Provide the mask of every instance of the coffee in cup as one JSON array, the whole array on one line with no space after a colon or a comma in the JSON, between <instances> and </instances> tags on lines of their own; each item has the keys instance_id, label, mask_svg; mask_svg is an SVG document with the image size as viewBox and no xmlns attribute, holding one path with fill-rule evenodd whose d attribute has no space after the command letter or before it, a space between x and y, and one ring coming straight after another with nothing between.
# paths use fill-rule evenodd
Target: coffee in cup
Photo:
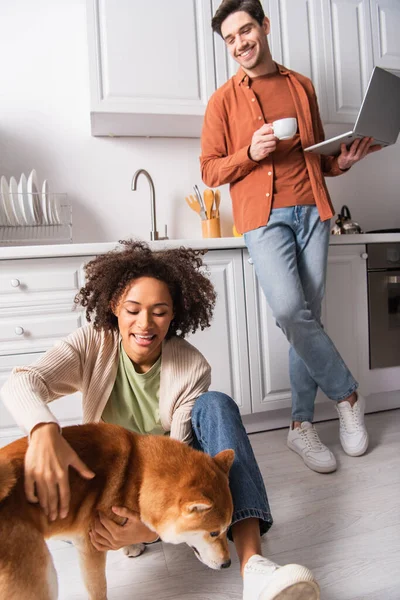
<instances>
[{"instance_id":1,"label":"coffee in cup","mask_svg":"<svg viewBox=\"0 0 400 600\"><path fill-rule=\"evenodd\" d=\"M285 140L293 138L297 131L297 118L284 118L274 121L272 124L273 129L275 137L276 137L280 140Z\"/></svg>"}]
</instances>

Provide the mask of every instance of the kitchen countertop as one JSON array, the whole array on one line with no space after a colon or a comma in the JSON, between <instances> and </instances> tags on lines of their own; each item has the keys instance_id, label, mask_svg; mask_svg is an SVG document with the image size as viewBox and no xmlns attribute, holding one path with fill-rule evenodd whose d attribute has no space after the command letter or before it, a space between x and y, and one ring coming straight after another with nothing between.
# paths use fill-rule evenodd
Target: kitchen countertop
<instances>
[{"instance_id":1,"label":"kitchen countertop","mask_svg":"<svg viewBox=\"0 0 400 600\"><path fill-rule=\"evenodd\" d=\"M117 246L119 242L92 242L87 243L23 246L10 246L0 247L0 260L9 259L44 258L48 257L79 256L97 255L112 250ZM158 249L171 248L183 246L198 249L206 249L210 250L244 248L245 246L243 237L225 237L223 238L209 238L160 240L153 242L148 242L151 248ZM400 233L376 233L374 234L359 234L331 236L329 245L345 245L400 242Z\"/></svg>"}]
</instances>

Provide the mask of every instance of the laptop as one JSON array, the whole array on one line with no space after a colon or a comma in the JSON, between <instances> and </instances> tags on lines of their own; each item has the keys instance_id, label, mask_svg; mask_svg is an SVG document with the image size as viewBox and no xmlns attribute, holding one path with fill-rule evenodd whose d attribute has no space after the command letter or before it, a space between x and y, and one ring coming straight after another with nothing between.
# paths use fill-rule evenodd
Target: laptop
<instances>
[{"instance_id":1,"label":"laptop","mask_svg":"<svg viewBox=\"0 0 400 600\"><path fill-rule=\"evenodd\" d=\"M400 129L400 77L381 68L375 67L370 78L353 130L304 149L305 152L309 152L327 155L339 155L341 143L345 143L348 148L356 138L370 137L374 138L373 145L389 146L396 142Z\"/></svg>"}]
</instances>

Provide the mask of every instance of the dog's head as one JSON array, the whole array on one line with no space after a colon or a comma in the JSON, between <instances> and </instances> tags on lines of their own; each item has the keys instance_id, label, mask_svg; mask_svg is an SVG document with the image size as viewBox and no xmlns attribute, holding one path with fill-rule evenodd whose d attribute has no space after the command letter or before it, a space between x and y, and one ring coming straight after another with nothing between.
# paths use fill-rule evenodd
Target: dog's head
<instances>
[{"instance_id":1,"label":"dog's head","mask_svg":"<svg viewBox=\"0 0 400 600\"><path fill-rule=\"evenodd\" d=\"M156 522L151 516L141 515L143 521L156 531L163 541L174 544L185 543L191 547L199 560L211 568L217 570L231 566L227 537L227 530L232 521L233 505L229 487L228 474L234 459L234 450L224 450L212 458L206 454L195 451L195 460L187 465L187 477L182 481L177 482L175 489L169 489L167 505L164 506L163 516Z\"/></svg>"}]
</instances>

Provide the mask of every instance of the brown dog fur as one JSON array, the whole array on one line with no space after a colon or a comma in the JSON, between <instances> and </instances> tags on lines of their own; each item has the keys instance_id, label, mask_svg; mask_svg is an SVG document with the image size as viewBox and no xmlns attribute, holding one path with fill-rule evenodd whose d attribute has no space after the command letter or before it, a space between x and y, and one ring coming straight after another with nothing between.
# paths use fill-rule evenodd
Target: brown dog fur
<instances>
[{"instance_id":1,"label":"brown dog fur","mask_svg":"<svg viewBox=\"0 0 400 600\"><path fill-rule=\"evenodd\" d=\"M82 479L72 468L69 473L71 492L70 510L67 518L50 522L38 504L30 504L26 499L23 480L24 458L27 447L27 438L19 439L0 450L0 597L9 600L55 600L57 596L57 578L50 554L44 540L54 536L73 540L78 550L82 574L91 600L103 600L107 599L105 572L106 553L97 551L90 542L88 533L99 510L119 524L123 521L111 511L111 506L123 506L140 513L141 520L164 540L173 543L188 542L193 548L196 538L200 543L199 558L214 569L229 565L229 554L226 531L231 521L233 508L228 482L228 474L234 458L234 450L225 450L213 458L167 437L137 435L117 426L105 424L88 424L63 428L63 436L96 476L90 480ZM217 537L210 536L211 532L219 532Z\"/></svg>"}]
</instances>

